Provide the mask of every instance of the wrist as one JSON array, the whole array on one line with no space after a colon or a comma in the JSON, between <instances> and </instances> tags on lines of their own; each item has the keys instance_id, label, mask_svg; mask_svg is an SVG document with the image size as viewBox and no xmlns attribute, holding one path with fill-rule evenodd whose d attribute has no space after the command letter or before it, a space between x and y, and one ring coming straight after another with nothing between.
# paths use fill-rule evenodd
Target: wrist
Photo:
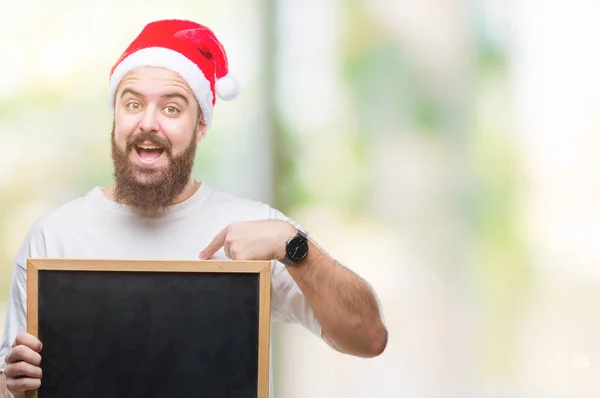
<instances>
[{"instance_id":1,"label":"wrist","mask_svg":"<svg viewBox=\"0 0 600 398\"><path fill-rule=\"evenodd\" d=\"M274 243L274 248L272 256L272 260L280 260L285 257L286 253L286 246L288 241L294 237L297 233L297 229L291 223L284 221L276 221L280 224L277 229L278 231Z\"/></svg>"}]
</instances>

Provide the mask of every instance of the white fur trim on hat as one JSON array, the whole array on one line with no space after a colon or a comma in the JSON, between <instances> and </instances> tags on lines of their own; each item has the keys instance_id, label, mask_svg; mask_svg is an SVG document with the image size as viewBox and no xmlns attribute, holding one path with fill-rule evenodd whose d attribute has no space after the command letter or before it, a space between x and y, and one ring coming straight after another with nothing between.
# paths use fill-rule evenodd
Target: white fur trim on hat
<instances>
[{"instance_id":1,"label":"white fur trim on hat","mask_svg":"<svg viewBox=\"0 0 600 398\"><path fill-rule=\"evenodd\" d=\"M122 80L128 73L137 68L146 66L153 67L162 67L173 71L177 73L188 83L198 102L203 113L204 119L208 127L211 123L213 107L212 105L213 95L211 91L210 84L198 66L179 52L165 48L159 47L152 47L142 49L126 57L115 69L110 79L109 94L109 107L114 113L115 97L117 88Z\"/></svg>"}]
</instances>

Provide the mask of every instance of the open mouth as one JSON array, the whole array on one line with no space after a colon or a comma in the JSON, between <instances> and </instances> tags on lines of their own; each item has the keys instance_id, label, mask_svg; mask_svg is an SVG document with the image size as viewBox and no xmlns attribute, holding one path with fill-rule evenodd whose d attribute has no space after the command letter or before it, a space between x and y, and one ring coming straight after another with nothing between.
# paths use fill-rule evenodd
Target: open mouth
<instances>
[{"instance_id":1,"label":"open mouth","mask_svg":"<svg viewBox=\"0 0 600 398\"><path fill-rule=\"evenodd\" d=\"M153 144L152 145L140 144L135 146L135 149L140 159L147 162L152 162L157 160L164 152L164 148Z\"/></svg>"}]
</instances>

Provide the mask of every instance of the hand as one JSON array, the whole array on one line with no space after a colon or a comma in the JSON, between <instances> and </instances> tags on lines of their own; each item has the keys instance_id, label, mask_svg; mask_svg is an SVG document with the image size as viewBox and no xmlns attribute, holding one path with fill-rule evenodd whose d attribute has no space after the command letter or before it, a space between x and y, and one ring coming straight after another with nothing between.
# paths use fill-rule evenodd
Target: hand
<instances>
[{"instance_id":1,"label":"hand","mask_svg":"<svg viewBox=\"0 0 600 398\"><path fill-rule=\"evenodd\" d=\"M297 231L293 225L284 221L276 220L262 220L260 221L254 221L238 222L230 224L221 231L215 237L204 250L200 252L199 258L203 260L209 259L223 246L225 255L232 260L256 261L277 260L285 257L285 250L286 242L291 238L296 235Z\"/></svg>"},{"instance_id":2,"label":"hand","mask_svg":"<svg viewBox=\"0 0 600 398\"><path fill-rule=\"evenodd\" d=\"M40 352L42 348L42 343L35 337L27 333L21 333L16 338L9 353L6 357L6 367L4 373L6 380L6 385L9 392L16 398L26 398L26 391L34 390L39 388L41 384L42 371L39 365L41 364L41 357Z\"/></svg>"}]
</instances>

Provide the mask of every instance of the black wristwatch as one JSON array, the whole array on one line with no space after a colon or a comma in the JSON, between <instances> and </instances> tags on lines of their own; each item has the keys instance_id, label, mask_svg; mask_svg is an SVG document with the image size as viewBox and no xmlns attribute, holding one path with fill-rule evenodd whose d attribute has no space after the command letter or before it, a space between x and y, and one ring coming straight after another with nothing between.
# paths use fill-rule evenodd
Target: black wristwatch
<instances>
[{"instance_id":1,"label":"black wristwatch","mask_svg":"<svg viewBox=\"0 0 600 398\"><path fill-rule=\"evenodd\" d=\"M302 231L298 229L297 234L286 242L286 256L280 260L284 265L289 266L297 265L302 260L307 257L308 253L308 239L306 234Z\"/></svg>"}]
</instances>

